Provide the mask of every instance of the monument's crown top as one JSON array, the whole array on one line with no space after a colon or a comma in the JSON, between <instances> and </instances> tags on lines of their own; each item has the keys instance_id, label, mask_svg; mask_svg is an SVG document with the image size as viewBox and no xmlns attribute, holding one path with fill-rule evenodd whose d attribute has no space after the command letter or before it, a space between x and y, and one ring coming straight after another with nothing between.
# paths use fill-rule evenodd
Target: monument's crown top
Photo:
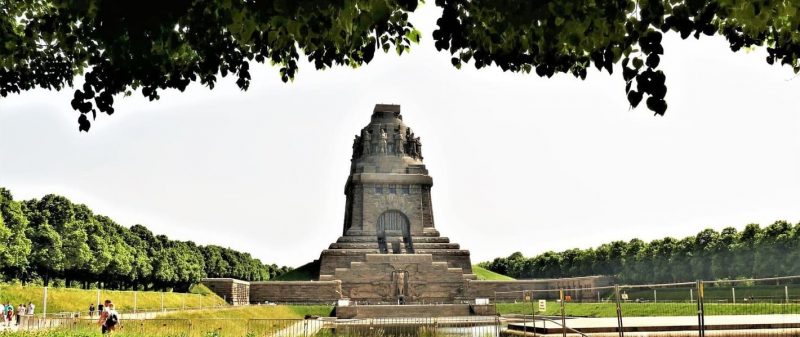
<instances>
[{"instance_id":1,"label":"monument's crown top","mask_svg":"<svg viewBox=\"0 0 800 337\"><path fill-rule=\"evenodd\" d=\"M386 120L397 119L402 120L400 105L392 104L376 104L373 110L372 119L373 121L378 120Z\"/></svg>"},{"instance_id":2,"label":"monument's crown top","mask_svg":"<svg viewBox=\"0 0 800 337\"><path fill-rule=\"evenodd\" d=\"M355 137L353 145L353 172L383 172L406 171L406 165L422 165L421 141L410 128L405 125L400 110L400 105L392 104L376 104L373 110L370 123L365 127Z\"/></svg>"},{"instance_id":3,"label":"monument's crown top","mask_svg":"<svg viewBox=\"0 0 800 337\"><path fill-rule=\"evenodd\" d=\"M399 113L401 112L400 107L400 105L394 104L376 104L374 108L373 113L380 112L392 112L400 114Z\"/></svg>"}]
</instances>

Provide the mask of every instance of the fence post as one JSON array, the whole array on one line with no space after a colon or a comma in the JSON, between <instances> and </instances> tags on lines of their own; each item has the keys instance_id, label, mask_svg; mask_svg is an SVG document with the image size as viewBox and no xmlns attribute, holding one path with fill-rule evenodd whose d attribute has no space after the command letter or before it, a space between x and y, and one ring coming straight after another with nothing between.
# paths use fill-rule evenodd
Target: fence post
<instances>
[{"instance_id":1,"label":"fence post","mask_svg":"<svg viewBox=\"0 0 800 337\"><path fill-rule=\"evenodd\" d=\"M498 311L497 306L498 305L497 298L497 291L495 291L494 294L494 305L495 317L499 316L498 315Z\"/></svg>"},{"instance_id":2,"label":"fence post","mask_svg":"<svg viewBox=\"0 0 800 337\"><path fill-rule=\"evenodd\" d=\"M536 304L534 298L534 292L535 291L531 290L531 299L532 319L532 324L534 336L536 333L535 315L536 309Z\"/></svg>"},{"instance_id":3,"label":"fence post","mask_svg":"<svg viewBox=\"0 0 800 337\"><path fill-rule=\"evenodd\" d=\"M48 292L48 288L46 285L43 289L43 318L46 318L47 310L47 302Z\"/></svg>"},{"instance_id":4,"label":"fence post","mask_svg":"<svg viewBox=\"0 0 800 337\"><path fill-rule=\"evenodd\" d=\"M785 294L785 300L788 305L789 302L789 296L788 289L788 285L786 285L784 286Z\"/></svg>"},{"instance_id":5,"label":"fence post","mask_svg":"<svg viewBox=\"0 0 800 337\"><path fill-rule=\"evenodd\" d=\"M698 325L698 329L699 337L705 337L704 330L704 289L702 280L697 280L698 298L697 305Z\"/></svg>"},{"instance_id":6,"label":"fence post","mask_svg":"<svg viewBox=\"0 0 800 337\"><path fill-rule=\"evenodd\" d=\"M690 289L690 303L694 302L693 294L693 290L691 287Z\"/></svg>"},{"instance_id":7,"label":"fence post","mask_svg":"<svg viewBox=\"0 0 800 337\"><path fill-rule=\"evenodd\" d=\"M138 302L137 296L137 292L135 289L133 292L134 301L133 306L134 306L133 310L135 316L137 312Z\"/></svg>"},{"instance_id":8,"label":"fence post","mask_svg":"<svg viewBox=\"0 0 800 337\"><path fill-rule=\"evenodd\" d=\"M733 287L731 288L732 292L732 303L735 304L736 304L736 298L735 291L735 287Z\"/></svg>"},{"instance_id":9,"label":"fence post","mask_svg":"<svg viewBox=\"0 0 800 337\"><path fill-rule=\"evenodd\" d=\"M101 295L100 294L100 289L99 286L96 292L96 301L95 305L97 306L101 303L100 300Z\"/></svg>"},{"instance_id":10,"label":"fence post","mask_svg":"<svg viewBox=\"0 0 800 337\"><path fill-rule=\"evenodd\" d=\"M621 298L619 290L619 285L614 284L615 297L615 301L617 318L618 330L619 337L624 337L623 325L621 305Z\"/></svg>"},{"instance_id":11,"label":"fence post","mask_svg":"<svg viewBox=\"0 0 800 337\"><path fill-rule=\"evenodd\" d=\"M654 299L654 303L657 303L657 290L655 289L653 289Z\"/></svg>"},{"instance_id":12,"label":"fence post","mask_svg":"<svg viewBox=\"0 0 800 337\"><path fill-rule=\"evenodd\" d=\"M526 319L523 314L523 332L524 336L527 336L527 319ZM526 299L526 291L524 290L522 290L522 294L523 304ZM530 299L531 303L533 302L532 297Z\"/></svg>"},{"instance_id":13,"label":"fence post","mask_svg":"<svg viewBox=\"0 0 800 337\"><path fill-rule=\"evenodd\" d=\"M566 337L566 332L565 311L565 305L564 300L565 298L563 289L560 289L559 296L560 294L560 307L561 315L562 335L564 337Z\"/></svg>"}]
</instances>

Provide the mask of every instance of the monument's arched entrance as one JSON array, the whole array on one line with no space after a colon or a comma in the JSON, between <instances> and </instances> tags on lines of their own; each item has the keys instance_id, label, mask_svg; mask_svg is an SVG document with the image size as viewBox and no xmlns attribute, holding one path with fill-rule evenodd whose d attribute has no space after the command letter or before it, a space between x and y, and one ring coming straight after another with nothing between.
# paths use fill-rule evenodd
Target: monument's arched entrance
<instances>
[{"instance_id":1,"label":"monument's arched entrance","mask_svg":"<svg viewBox=\"0 0 800 337\"><path fill-rule=\"evenodd\" d=\"M380 252L386 254L389 250L389 245L392 243L387 242L387 237L395 237L402 236L405 249L405 253L399 247L393 247L393 253L404 253L413 254L414 253L409 222L407 217L402 212L395 210L390 210L383 213L378 217L377 226L377 233Z\"/></svg>"}]
</instances>

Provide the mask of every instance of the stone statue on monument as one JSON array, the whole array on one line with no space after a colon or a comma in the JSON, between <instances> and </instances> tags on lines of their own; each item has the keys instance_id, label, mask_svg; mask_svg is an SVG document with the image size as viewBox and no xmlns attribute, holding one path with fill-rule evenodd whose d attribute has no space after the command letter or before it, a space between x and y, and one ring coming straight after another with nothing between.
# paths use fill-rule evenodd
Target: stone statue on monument
<instances>
[{"instance_id":1,"label":"stone statue on monument","mask_svg":"<svg viewBox=\"0 0 800 337\"><path fill-rule=\"evenodd\" d=\"M362 137L361 137L363 141L362 144L362 155L369 155L371 152L371 138L370 134L368 130L364 129L362 132Z\"/></svg>"},{"instance_id":2,"label":"stone statue on monument","mask_svg":"<svg viewBox=\"0 0 800 337\"><path fill-rule=\"evenodd\" d=\"M362 151L361 140L360 136L356 135L355 135L353 144L352 148L353 150L353 154L352 159L357 159L361 157Z\"/></svg>"},{"instance_id":3,"label":"stone statue on monument","mask_svg":"<svg viewBox=\"0 0 800 337\"><path fill-rule=\"evenodd\" d=\"M405 271L397 271L395 272L396 284L396 290L397 296L404 296L406 295L405 290L406 286Z\"/></svg>"},{"instance_id":4,"label":"stone statue on monument","mask_svg":"<svg viewBox=\"0 0 800 337\"><path fill-rule=\"evenodd\" d=\"M394 137L395 153L401 157L404 153L404 146L405 140L403 134L398 130L394 135Z\"/></svg>"},{"instance_id":5,"label":"stone statue on monument","mask_svg":"<svg viewBox=\"0 0 800 337\"><path fill-rule=\"evenodd\" d=\"M384 128L382 127L380 131L381 131L380 137L381 136L379 147L380 145L380 150L379 148L380 153L384 153L384 154L388 152L387 145L387 134Z\"/></svg>"},{"instance_id":6,"label":"stone statue on monument","mask_svg":"<svg viewBox=\"0 0 800 337\"><path fill-rule=\"evenodd\" d=\"M415 145L417 153L417 155L421 161L423 159L422 152L422 145L419 137L418 137L413 141L415 141Z\"/></svg>"}]
</instances>

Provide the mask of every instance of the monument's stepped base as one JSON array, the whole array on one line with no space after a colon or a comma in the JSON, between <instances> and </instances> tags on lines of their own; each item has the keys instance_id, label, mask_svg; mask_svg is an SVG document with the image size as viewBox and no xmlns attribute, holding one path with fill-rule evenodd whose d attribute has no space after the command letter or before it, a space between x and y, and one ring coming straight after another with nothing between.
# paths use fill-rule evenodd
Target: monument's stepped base
<instances>
[{"instance_id":1,"label":"monument's stepped base","mask_svg":"<svg viewBox=\"0 0 800 337\"><path fill-rule=\"evenodd\" d=\"M446 262L450 268L460 268L467 278L473 278L469 251L461 249L460 244L450 242L449 238L439 236L439 232L432 232L415 234L407 238L400 236L386 236L387 243L396 242L399 247L399 252L388 251L388 255L409 254L430 254L435 262ZM377 254L381 253L379 240L377 236L353 235L355 236L346 235L341 237L327 249L322 252L320 258L320 271L321 279L331 279L327 276L333 276L338 268L350 268L352 262L365 262L366 254Z\"/></svg>"},{"instance_id":2,"label":"monument's stepped base","mask_svg":"<svg viewBox=\"0 0 800 337\"><path fill-rule=\"evenodd\" d=\"M413 317L417 318L430 317L460 317L474 315L469 304L445 304L443 305L363 305L339 307L336 308L336 317L341 319L364 318L392 318Z\"/></svg>"},{"instance_id":3,"label":"monument's stepped base","mask_svg":"<svg viewBox=\"0 0 800 337\"><path fill-rule=\"evenodd\" d=\"M564 292L574 299L596 298L596 293L590 290L580 290L584 288L606 286L612 283L612 278L601 276L593 276L557 279L546 279L499 281L475 280L473 275L460 275L458 268L448 268L442 263L426 262L426 267L436 275L447 275L447 279L436 279L432 282L419 282L415 285L411 282L412 289L418 288L417 292L427 289L432 290L424 293L432 297L425 302L453 302L452 298L441 298L441 294L452 294L459 302L481 298L495 299L505 301L522 300L521 291L541 290L534 296L538 299L554 299L558 297L558 289L571 289ZM249 282L228 278L208 278L200 281L220 296L224 296L231 304L238 305L250 303L276 302L281 303L314 303L331 304L341 298L348 298L347 293L353 289L357 292L364 287L368 291L363 295L369 297L364 301L383 302L372 293L373 289L381 289L392 292L397 291L390 282L381 282L376 279L377 275L367 275L368 280L360 280L348 285L336 279L331 274L318 281L279 281ZM341 277L351 279L360 277L365 271L363 263L354 271L340 270ZM443 291L437 293L434 289L451 286L463 292L459 295ZM455 282L456 276L462 277L461 283ZM389 257L397 257L400 255L377 255ZM409 273L409 281L413 281Z\"/></svg>"},{"instance_id":4,"label":"monument's stepped base","mask_svg":"<svg viewBox=\"0 0 800 337\"><path fill-rule=\"evenodd\" d=\"M464 297L464 274L462 268L451 268L446 261L434 261L432 254L366 254L364 262L351 262L350 268L336 268L335 274L324 277L342 281L342 296L357 301L367 301L371 303L391 303L397 300L417 303L422 301L451 303L454 299Z\"/></svg>"},{"instance_id":5,"label":"monument's stepped base","mask_svg":"<svg viewBox=\"0 0 800 337\"><path fill-rule=\"evenodd\" d=\"M337 243L346 243L369 242L375 242L377 238L373 235L371 236L343 236L338 238ZM413 236L414 243L449 243L450 241L448 237L434 236Z\"/></svg>"}]
</instances>

